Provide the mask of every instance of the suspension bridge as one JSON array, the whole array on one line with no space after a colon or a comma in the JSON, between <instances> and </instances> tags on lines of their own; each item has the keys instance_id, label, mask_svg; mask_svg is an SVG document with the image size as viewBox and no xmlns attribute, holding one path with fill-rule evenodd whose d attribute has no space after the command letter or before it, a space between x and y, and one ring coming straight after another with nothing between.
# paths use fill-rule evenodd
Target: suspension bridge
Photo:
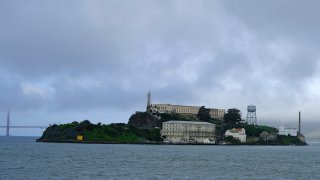
<instances>
[{"instance_id":1,"label":"suspension bridge","mask_svg":"<svg viewBox=\"0 0 320 180\"><path fill-rule=\"evenodd\" d=\"M30 126L32 125L28 126L16 125L14 126L10 125L10 113L8 110L7 117L6 126L0 126L0 128L5 128L6 130L6 135L4 136L10 136L10 129L15 128L37 128L44 129L48 127L49 126Z\"/></svg>"}]
</instances>

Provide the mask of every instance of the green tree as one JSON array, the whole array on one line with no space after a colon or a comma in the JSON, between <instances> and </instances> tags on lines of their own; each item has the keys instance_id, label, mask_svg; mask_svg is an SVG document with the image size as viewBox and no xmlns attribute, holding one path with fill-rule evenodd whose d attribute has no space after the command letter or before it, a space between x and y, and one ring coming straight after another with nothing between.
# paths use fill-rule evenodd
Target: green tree
<instances>
[{"instance_id":1,"label":"green tree","mask_svg":"<svg viewBox=\"0 0 320 180\"><path fill-rule=\"evenodd\" d=\"M225 136L225 141L230 143L233 144L239 144L242 142L240 140L235 138L231 136L227 136L226 138Z\"/></svg>"},{"instance_id":2,"label":"green tree","mask_svg":"<svg viewBox=\"0 0 320 180\"><path fill-rule=\"evenodd\" d=\"M198 112L197 116L200 121L208 121L212 118L211 117L209 113L209 109L205 108L205 106L201 106Z\"/></svg>"},{"instance_id":3,"label":"green tree","mask_svg":"<svg viewBox=\"0 0 320 180\"><path fill-rule=\"evenodd\" d=\"M239 123L242 119L241 118L241 111L235 108L231 108L233 109L228 109L224 116L224 121L227 123L232 125L239 124Z\"/></svg>"}]
</instances>

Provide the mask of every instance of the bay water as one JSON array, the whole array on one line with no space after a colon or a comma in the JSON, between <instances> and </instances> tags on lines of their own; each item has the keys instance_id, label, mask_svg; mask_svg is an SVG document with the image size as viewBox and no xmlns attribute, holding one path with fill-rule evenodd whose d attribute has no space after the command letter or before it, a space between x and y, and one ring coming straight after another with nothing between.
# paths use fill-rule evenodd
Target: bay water
<instances>
[{"instance_id":1,"label":"bay water","mask_svg":"<svg viewBox=\"0 0 320 180\"><path fill-rule=\"evenodd\" d=\"M35 142L36 137L0 137L0 180L13 179L131 179L241 179L320 179L320 143L316 142L309 142L309 146L220 146L216 145L212 146L200 145L141 145L119 144L81 144L59 143L45 143Z\"/></svg>"}]
</instances>

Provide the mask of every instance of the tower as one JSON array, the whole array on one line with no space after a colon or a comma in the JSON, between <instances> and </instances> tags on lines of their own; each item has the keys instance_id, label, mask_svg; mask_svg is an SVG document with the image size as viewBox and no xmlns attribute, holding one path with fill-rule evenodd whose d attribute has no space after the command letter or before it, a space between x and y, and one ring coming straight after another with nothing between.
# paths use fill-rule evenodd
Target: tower
<instances>
[{"instance_id":1,"label":"tower","mask_svg":"<svg viewBox=\"0 0 320 180\"><path fill-rule=\"evenodd\" d=\"M151 93L152 92L148 91L147 96L147 104L146 111L150 111L151 107Z\"/></svg>"},{"instance_id":2,"label":"tower","mask_svg":"<svg viewBox=\"0 0 320 180\"><path fill-rule=\"evenodd\" d=\"M299 115L298 126L298 130L297 134L298 136L301 135L301 113L299 110Z\"/></svg>"},{"instance_id":3,"label":"tower","mask_svg":"<svg viewBox=\"0 0 320 180\"><path fill-rule=\"evenodd\" d=\"M7 115L7 119L6 132L6 136L10 136L9 130L10 128L10 111L8 111Z\"/></svg>"},{"instance_id":4,"label":"tower","mask_svg":"<svg viewBox=\"0 0 320 180\"><path fill-rule=\"evenodd\" d=\"M299 116L298 127L297 136L300 140L301 142L305 143L305 137L301 132L301 113L299 110Z\"/></svg>"},{"instance_id":5,"label":"tower","mask_svg":"<svg viewBox=\"0 0 320 180\"><path fill-rule=\"evenodd\" d=\"M252 105L248 105L247 108L247 117L246 121L248 124L257 125L257 121L256 110L256 106Z\"/></svg>"}]
</instances>

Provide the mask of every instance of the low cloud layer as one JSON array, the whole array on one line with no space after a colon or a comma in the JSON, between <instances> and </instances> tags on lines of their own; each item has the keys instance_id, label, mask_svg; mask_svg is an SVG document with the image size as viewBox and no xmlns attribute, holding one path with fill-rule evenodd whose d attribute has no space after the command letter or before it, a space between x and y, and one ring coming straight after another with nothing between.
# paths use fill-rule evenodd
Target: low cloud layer
<instances>
[{"instance_id":1,"label":"low cloud layer","mask_svg":"<svg viewBox=\"0 0 320 180\"><path fill-rule=\"evenodd\" d=\"M29 1L0 1L0 90L0 110L3 118L8 109L21 113L27 112L41 117L44 121L34 119L24 120L23 116L15 120L17 124L43 124L85 119L107 123L114 122L126 122L132 112L145 109L147 91L151 89L154 103L164 103L198 105L227 109L233 107L241 109L244 117L248 103L257 105L259 121L277 124L296 121L297 111L301 110L305 121L314 122L320 115L318 108L320 100L320 66L319 39L318 34L320 26L317 22L319 1L311 1L304 3L297 1L269 1L265 2L245 1L137 1L80 1L47 1L43 2Z\"/></svg>"}]
</instances>

